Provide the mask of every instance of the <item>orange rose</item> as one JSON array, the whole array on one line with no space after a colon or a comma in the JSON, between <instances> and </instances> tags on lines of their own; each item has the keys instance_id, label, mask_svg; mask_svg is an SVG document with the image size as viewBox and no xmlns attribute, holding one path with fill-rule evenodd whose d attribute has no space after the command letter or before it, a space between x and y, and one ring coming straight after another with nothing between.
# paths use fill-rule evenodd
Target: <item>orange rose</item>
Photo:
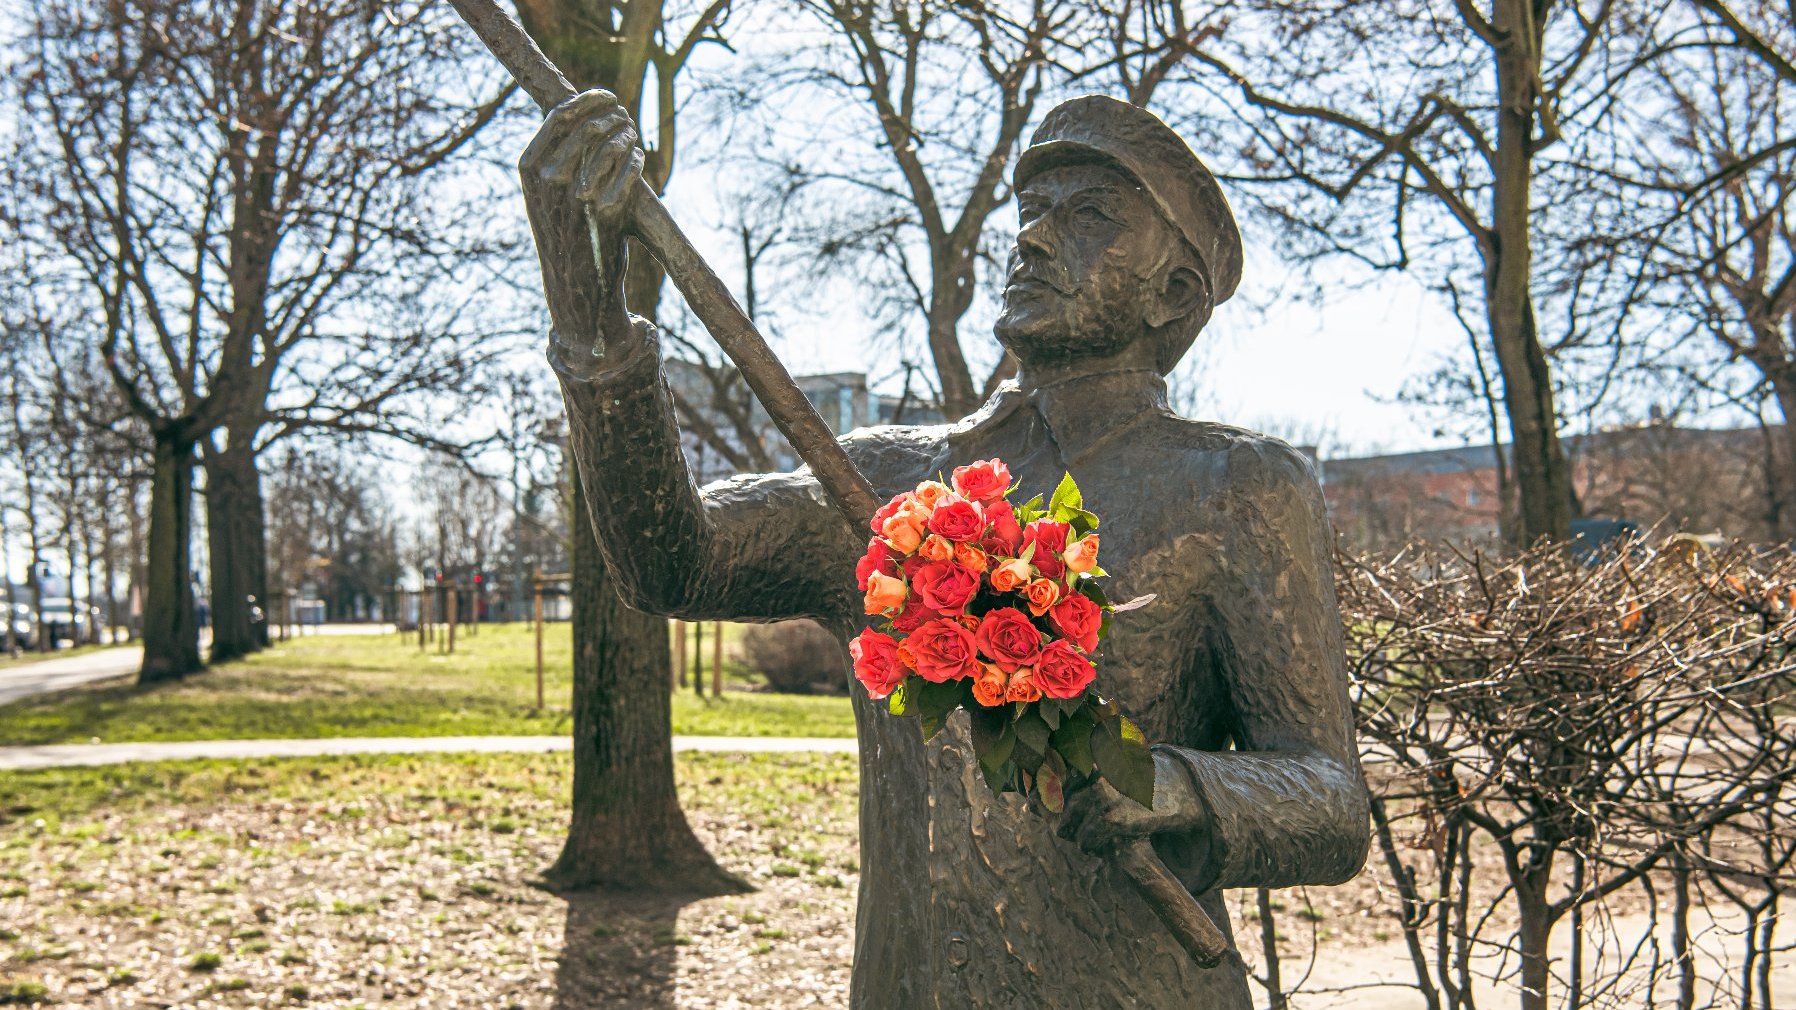
<instances>
[{"instance_id":1,"label":"orange rose","mask_svg":"<svg viewBox=\"0 0 1796 1010\"><path fill-rule=\"evenodd\" d=\"M952 493L948 486L938 481L925 481L918 485L915 493L918 500L932 510L937 507L941 500Z\"/></svg>"},{"instance_id":2,"label":"orange rose","mask_svg":"<svg viewBox=\"0 0 1796 1010\"><path fill-rule=\"evenodd\" d=\"M917 669L917 662L909 646L908 639L900 640L896 648L896 658L902 666L913 671Z\"/></svg>"},{"instance_id":3,"label":"orange rose","mask_svg":"<svg viewBox=\"0 0 1796 1010\"><path fill-rule=\"evenodd\" d=\"M1028 584L1033 574L1030 564L1020 559L1008 559L991 572L990 579L993 589L999 592L1009 592Z\"/></svg>"},{"instance_id":4,"label":"orange rose","mask_svg":"<svg viewBox=\"0 0 1796 1010\"><path fill-rule=\"evenodd\" d=\"M953 618L965 628L976 631L982 621L977 617L965 613Z\"/></svg>"},{"instance_id":5,"label":"orange rose","mask_svg":"<svg viewBox=\"0 0 1796 1010\"><path fill-rule=\"evenodd\" d=\"M1022 667L1011 674L1006 688L1005 699L1012 702L1032 702L1040 700L1043 695L1042 691L1034 682L1032 668Z\"/></svg>"},{"instance_id":6,"label":"orange rose","mask_svg":"<svg viewBox=\"0 0 1796 1010\"><path fill-rule=\"evenodd\" d=\"M970 543L953 543L954 559L962 566L976 573L982 573L986 571L989 562L987 554L984 550Z\"/></svg>"},{"instance_id":7,"label":"orange rose","mask_svg":"<svg viewBox=\"0 0 1796 1010\"><path fill-rule=\"evenodd\" d=\"M1043 616L1059 600L1059 587L1049 579L1039 578L1029 583L1024 593L1031 613L1037 617Z\"/></svg>"},{"instance_id":8,"label":"orange rose","mask_svg":"<svg viewBox=\"0 0 1796 1010\"><path fill-rule=\"evenodd\" d=\"M869 615L890 615L902 609L908 596L908 587L902 579L875 572L870 574L866 593L864 599L864 612Z\"/></svg>"},{"instance_id":9,"label":"orange rose","mask_svg":"<svg viewBox=\"0 0 1796 1010\"><path fill-rule=\"evenodd\" d=\"M930 561L946 561L956 556L955 543L937 534L932 533L924 538L918 552L920 556Z\"/></svg>"},{"instance_id":10,"label":"orange rose","mask_svg":"<svg viewBox=\"0 0 1796 1010\"><path fill-rule=\"evenodd\" d=\"M981 705L987 707L998 707L1005 703L1007 691L1007 676L1001 669L991 664L981 663L981 669L973 684L973 693L976 701Z\"/></svg>"},{"instance_id":11,"label":"orange rose","mask_svg":"<svg viewBox=\"0 0 1796 1010\"><path fill-rule=\"evenodd\" d=\"M931 511L914 500L903 503L883 524L882 533L889 545L902 554L911 554L918 549L926 532L926 525Z\"/></svg>"},{"instance_id":12,"label":"orange rose","mask_svg":"<svg viewBox=\"0 0 1796 1010\"><path fill-rule=\"evenodd\" d=\"M1072 572L1081 573L1088 572L1096 566L1099 543L1099 536L1094 533L1079 539L1068 545L1062 556L1067 568Z\"/></svg>"}]
</instances>

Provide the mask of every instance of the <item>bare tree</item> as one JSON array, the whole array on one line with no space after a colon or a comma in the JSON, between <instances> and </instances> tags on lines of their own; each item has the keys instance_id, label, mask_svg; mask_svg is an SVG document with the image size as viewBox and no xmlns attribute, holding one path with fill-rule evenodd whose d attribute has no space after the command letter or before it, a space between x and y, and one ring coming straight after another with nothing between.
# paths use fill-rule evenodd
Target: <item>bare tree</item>
<instances>
[{"instance_id":1,"label":"bare tree","mask_svg":"<svg viewBox=\"0 0 1796 1010\"><path fill-rule=\"evenodd\" d=\"M469 203L437 199L435 173L495 116L507 91L481 94L459 69L470 54L463 35L439 30L452 15L431 4L384 5L248 0L221 5L174 0L107 5L65 0L33 7L18 52L25 124L26 237L51 265L44 273L67 318L84 312L111 379L154 440L143 680L180 676L200 666L189 574L194 453L205 453L216 659L238 654L260 642L247 605L266 579L258 454L272 439L302 426L385 430L428 438L432 427L411 416L433 392L463 382L483 356L470 303L447 303L432 293L453 283L459 255L481 245L471 222L457 223L438 210Z\"/></svg>"},{"instance_id":2,"label":"bare tree","mask_svg":"<svg viewBox=\"0 0 1796 1010\"><path fill-rule=\"evenodd\" d=\"M665 622L625 607L606 573L577 474L570 468L571 599L573 611L573 782L569 837L547 877L561 887L660 888L679 891L735 891L743 885L716 865L687 823L674 786L671 741L671 656ZM664 0L519 0L520 21L544 51L578 88L603 88L613 93L641 127L647 151L642 175L655 191L663 192L674 168L677 150L678 81L696 48L719 37L729 4L710 0L682 24L670 24ZM625 284L630 310L653 320L665 277L651 256L631 256ZM645 93L654 92L656 119L643 123Z\"/></svg>"},{"instance_id":3,"label":"bare tree","mask_svg":"<svg viewBox=\"0 0 1796 1010\"><path fill-rule=\"evenodd\" d=\"M1078 5L1060 0L1037 0L1007 8L931 0L872 3L807 0L801 4L838 43L785 54L762 107L780 109L820 100L842 111L824 117L823 136L810 137L807 157L784 166L784 185L807 190L802 210L815 220L794 236L813 245L825 265L849 263L879 267L888 326L900 333L920 326L942 410L954 418L973 411L1015 364L1002 358L990 376L976 382L960 328L979 294L979 267L993 263L991 227L994 216L1010 197L1008 170L1041 99L1064 74L1054 60L1074 30Z\"/></svg>"},{"instance_id":4,"label":"bare tree","mask_svg":"<svg viewBox=\"0 0 1796 1010\"><path fill-rule=\"evenodd\" d=\"M1235 8L1225 30L1200 43L1179 42L1207 75L1193 75L1212 109L1204 121L1231 134L1217 148L1240 152L1230 170L1261 184L1260 208L1282 224L1301 252L1310 258L1345 257L1381 269L1429 268L1429 280L1444 290L1479 292L1482 339L1488 341L1514 449L1514 479L1519 498L1515 539L1564 538L1577 507L1566 453L1560 444L1550 343L1541 332L1537 303L1539 236L1539 190L1551 177L1544 156L1597 113L1614 64L1632 59L1612 32L1610 0L1418 0L1397 4L1336 0L1327 4L1268 3Z\"/></svg>"}]
</instances>

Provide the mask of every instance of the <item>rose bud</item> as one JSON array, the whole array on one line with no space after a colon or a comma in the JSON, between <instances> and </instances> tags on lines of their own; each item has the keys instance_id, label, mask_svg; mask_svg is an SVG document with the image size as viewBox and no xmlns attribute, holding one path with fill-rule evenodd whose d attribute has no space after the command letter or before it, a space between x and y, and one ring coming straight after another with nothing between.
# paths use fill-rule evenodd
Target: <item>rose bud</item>
<instances>
[{"instance_id":1,"label":"rose bud","mask_svg":"<svg viewBox=\"0 0 1796 1010\"><path fill-rule=\"evenodd\" d=\"M931 509L936 509L941 501L952 493L947 486L938 481L924 481L917 486L915 493L918 500L923 504Z\"/></svg>"},{"instance_id":2,"label":"rose bud","mask_svg":"<svg viewBox=\"0 0 1796 1010\"><path fill-rule=\"evenodd\" d=\"M1007 675L1002 669L994 665L982 663L980 671L973 683L973 694L978 704L987 707L998 707L1005 703L1007 691Z\"/></svg>"},{"instance_id":3,"label":"rose bud","mask_svg":"<svg viewBox=\"0 0 1796 1010\"><path fill-rule=\"evenodd\" d=\"M916 670L921 677L933 683L940 683L972 676L980 672L974 635L954 620L943 618L925 623L906 639L917 662Z\"/></svg>"},{"instance_id":4,"label":"rose bud","mask_svg":"<svg viewBox=\"0 0 1796 1010\"><path fill-rule=\"evenodd\" d=\"M911 492L905 492L896 496L877 510L871 520L871 532L879 536L884 536L884 522L893 515L907 502L911 501L916 496Z\"/></svg>"},{"instance_id":5,"label":"rose bud","mask_svg":"<svg viewBox=\"0 0 1796 1010\"><path fill-rule=\"evenodd\" d=\"M1032 668L1022 667L1010 675L1006 690L1006 700L1012 702L1034 702L1040 700L1044 693L1034 681Z\"/></svg>"},{"instance_id":6,"label":"rose bud","mask_svg":"<svg viewBox=\"0 0 1796 1010\"><path fill-rule=\"evenodd\" d=\"M929 561L944 561L952 559L955 555L955 542L937 534L932 533L925 537L918 551L918 555Z\"/></svg>"},{"instance_id":7,"label":"rose bud","mask_svg":"<svg viewBox=\"0 0 1796 1010\"><path fill-rule=\"evenodd\" d=\"M1103 612L1099 606L1083 594L1072 593L1052 607L1048 615L1051 626L1065 638L1087 654L1096 648Z\"/></svg>"},{"instance_id":8,"label":"rose bud","mask_svg":"<svg viewBox=\"0 0 1796 1010\"><path fill-rule=\"evenodd\" d=\"M976 462L955 469L952 473L951 480L956 491L967 498L985 504L1002 498L1008 490L1011 480L1011 473L1001 460L995 458Z\"/></svg>"},{"instance_id":9,"label":"rose bud","mask_svg":"<svg viewBox=\"0 0 1796 1010\"><path fill-rule=\"evenodd\" d=\"M986 506L983 513L988 527L982 541L985 550L992 555L1015 556L1020 552L1023 541L1023 532L1015 517L1013 508L1008 501L999 500Z\"/></svg>"},{"instance_id":10,"label":"rose bud","mask_svg":"<svg viewBox=\"0 0 1796 1010\"><path fill-rule=\"evenodd\" d=\"M942 503L931 515L928 528L932 532L955 542L971 542L979 540L984 534L986 526L985 521L977 507L970 502L959 498Z\"/></svg>"},{"instance_id":11,"label":"rose bud","mask_svg":"<svg viewBox=\"0 0 1796 1010\"><path fill-rule=\"evenodd\" d=\"M984 573L988 566L988 557L985 551L979 547L969 543L959 543L953 545L954 558L957 563L976 574Z\"/></svg>"},{"instance_id":12,"label":"rose bud","mask_svg":"<svg viewBox=\"0 0 1796 1010\"><path fill-rule=\"evenodd\" d=\"M1064 563L1059 556L1065 548L1070 526L1066 523L1043 519L1031 522L1023 533L1024 545L1035 544L1035 549L1029 559L1042 576L1049 579L1059 579L1064 573Z\"/></svg>"},{"instance_id":13,"label":"rose bud","mask_svg":"<svg viewBox=\"0 0 1796 1010\"><path fill-rule=\"evenodd\" d=\"M1062 558L1068 570L1082 574L1090 571L1096 566L1099 543L1099 535L1093 533L1072 542L1062 553Z\"/></svg>"},{"instance_id":14,"label":"rose bud","mask_svg":"<svg viewBox=\"0 0 1796 1010\"><path fill-rule=\"evenodd\" d=\"M912 593L905 602L904 608L895 616L891 620L892 629L898 633L909 634L922 624L939 616L920 600L917 594Z\"/></svg>"},{"instance_id":15,"label":"rose bud","mask_svg":"<svg viewBox=\"0 0 1796 1010\"><path fill-rule=\"evenodd\" d=\"M993 590L1000 592L1009 592L1026 585L1033 578L1033 572L1028 562L1013 558L1002 562L991 572L990 579Z\"/></svg>"},{"instance_id":16,"label":"rose bud","mask_svg":"<svg viewBox=\"0 0 1796 1010\"><path fill-rule=\"evenodd\" d=\"M875 571L894 577L897 573L897 555L878 537L870 539L866 554L857 562L856 573L858 588L864 593L868 587L868 577Z\"/></svg>"},{"instance_id":17,"label":"rose bud","mask_svg":"<svg viewBox=\"0 0 1796 1010\"><path fill-rule=\"evenodd\" d=\"M909 675L897 659L898 644L892 637L869 629L864 629L857 638L849 642L849 650L853 659L855 676L866 688L872 699L886 698Z\"/></svg>"},{"instance_id":18,"label":"rose bud","mask_svg":"<svg viewBox=\"0 0 1796 1010\"><path fill-rule=\"evenodd\" d=\"M900 553L909 554L917 550L925 533L929 514L914 500L905 503L892 515L885 520L883 534L887 542Z\"/></svg>"},{"instance_id":19,"label":"rose bud","mask_svg":"<svg viewBox=\"0 0 1796 1010\"><path fill-rule=\"evenodd\" d=\"M888 615L896 612L904 605L908 595L908 591L905 582L901 579L875 572L870 574L864 600L864 612L869 615Z\"/></svg>"},{"instance_id":20,"label":"rose bud","mask_svg":"<svg viewBox=\"0 0 1796 1010\"><path fill-rule=\"evenodd\" d=\"M913 589L926 605L942 614L955 615L961 613L977 592L980 580L978 575L952 562L930 562L917 569L912 581Z\"/></svg>"},{"instance_id":21,"label":"rose bud","mask_svg":"<svg viewBox=\"0 0 1796 1010\"><path fill-rule=\"evenodd\" d=\"M975 636L977 644L982 654L1006 672L1035 663L1041 652L1042 632L1020 611L1010 606L993 610L984 615Z\"/></svg>"},{"instance_id":22,"label":"rose bud","mask_svg":"<svg viewBox=\"0 0 1796 1010\"><path fill-rule=\"evenodd\" d=\"M1095 669L1089 660L1074 649L1070 642L1056 640L1043 649L1034 668L1034 680L1046 697L1065 700L1079 697L1095 678Z\"/></svg>"},{"instance_id":23,"label":"rose bud","mask_svg":"<svg viewBox=\"0 0 1796 1010\"><path fill-rule=\"evenodd\" d=\"M1060 594L1058 585L1047 578L1039 578L1029 583L1024 593L1031 613L1038 617L1045 615L1058 599Z\"/></svg>"}]
</instances>

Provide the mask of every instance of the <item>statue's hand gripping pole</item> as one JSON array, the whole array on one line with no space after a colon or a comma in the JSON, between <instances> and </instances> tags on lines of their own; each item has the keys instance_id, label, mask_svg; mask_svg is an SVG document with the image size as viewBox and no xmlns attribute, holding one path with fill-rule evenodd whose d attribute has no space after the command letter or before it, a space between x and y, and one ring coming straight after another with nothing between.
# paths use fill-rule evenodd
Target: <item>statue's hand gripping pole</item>
<instances>
[{"instance_id":1,"label":"statue's hand gripping pole","mask_svg":"<svg viewBox=\"0 0 1796 1010\"><path fill-rule=\"evenodd\" d=\"M866 529L879 504L875 493L722 282L697 253L646 182L637 181L640 190L632 201L633 219L631 234L661 263L700 321L736 365L759 401L837 507L859 531ZM1111 858L1127 873L1141 896L1198 964L1212 968L1230 950L1227 940L1186 889L1160 861L1145 838L1119 846ZM530 97L546 112L575 94L573 86L496 0L448 0Z\"/></svg>"},{"instance_id":2,"label":"statue's hand gripping pole","mask_svg":"<svg viewBox=\"0 0 1796 1010\"><path fill-rule=\"evenodd\" d=\"M748 386L840 511L860 530L865 530L878 506L877 495L725 286L692 246L647 182L640 181L631 205L633 216L629 231L664 268L697 317L738 368ZM521 27L495 0L448 0L530 97L546 112L575 94L574 88Z\"/></svg>"}]
</instances>

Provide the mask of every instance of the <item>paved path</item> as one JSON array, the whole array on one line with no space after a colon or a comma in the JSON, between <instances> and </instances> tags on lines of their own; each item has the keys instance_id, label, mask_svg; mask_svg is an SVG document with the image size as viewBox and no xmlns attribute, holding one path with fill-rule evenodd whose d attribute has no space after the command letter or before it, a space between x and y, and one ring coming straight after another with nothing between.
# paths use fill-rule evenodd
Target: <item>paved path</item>
<instances>
[{"instance_id":1,"label":"paved path","mask_svg":"<svg viewBox=\"0 0 1796 1010\"><path fill-rule=\"evenodd\" d=\"M121 646L66 657L54 658L0 668L0 706L36 695L63 690L96 681L135 675L141 665L142 650L140 646ZM339 624L309 625L295 635L391 635L396 633L395 626L390 624ZM202 635L202 649L206 643Z\"/></svg>"},{"instance_id":2,"label":"paved path","mask_svg":"<svg viewBox=\"0 0 1796 1010\"><path fill-rule=\"evenodd\" d=\"M16 746L0 747L0 770L102 765L141 761L321 756L325 755L472 752L482 753L567 751L571 746L570 738L559 736L463 736L187 741L179 742ZM717 751L750 753L855 752L857 742L851 738L822 738L675 736L672 741L675 751Z\"/></svg>"},{"instance_id":3,"label":"paved path","mask_svg":"<svg viewBox=\"0 0 1796 1010\"><path fill-rule=\"evenodd\" d=\"M0 669L0 705L35 695L70 688L94 681L133 675L141 665L142 652L139 646L118 646L71 656L9 666Z\"/></svg>"}]
</instances>

